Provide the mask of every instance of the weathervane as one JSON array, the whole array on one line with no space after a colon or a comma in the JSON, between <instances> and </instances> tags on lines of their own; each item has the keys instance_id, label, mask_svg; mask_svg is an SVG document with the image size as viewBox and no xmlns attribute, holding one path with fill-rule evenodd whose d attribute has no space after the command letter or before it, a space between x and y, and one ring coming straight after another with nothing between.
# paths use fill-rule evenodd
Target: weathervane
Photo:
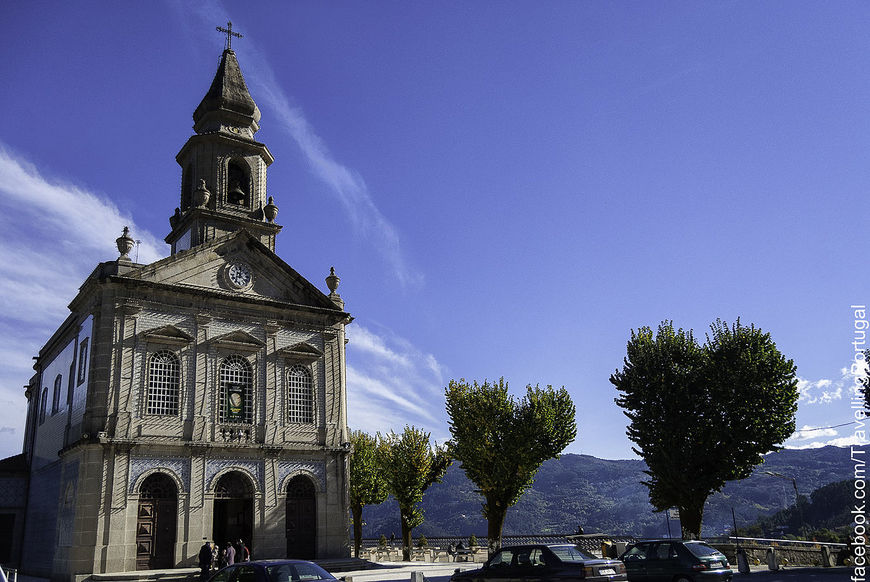
<instances>
[{"instance_id":1,"label":"weathervane","mask_svg":"<svg viewBox=\"0 0 870 582\"><path fill-rule=\"evenodd\" d=\"M232 25L231 21L227 21L227 29L219 26L215 29L220 32L226 33L227 37L226 44L226 50L231 50L231 38L234 36L242 39L243 35L232 30Z\"/></svg>"}]
</instances>

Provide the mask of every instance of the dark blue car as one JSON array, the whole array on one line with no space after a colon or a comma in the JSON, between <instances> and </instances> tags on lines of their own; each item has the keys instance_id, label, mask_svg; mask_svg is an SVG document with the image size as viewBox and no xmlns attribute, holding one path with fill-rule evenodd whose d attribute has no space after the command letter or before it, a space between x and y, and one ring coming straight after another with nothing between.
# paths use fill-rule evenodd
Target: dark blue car
<instances>
[{"instance_id":1,"label":"dark blue car","mask_svg":"<svg viewBox=\"0 0 870 582\"><path fill-rule=\"evenodd\" d=\"M600 559L586 553L573 545L565 544L531 545L504 547L496 553L480 569L454 573L450 582L614 582L627 580L622 562L611 559Z\"/></svg>"},{"instance_id":2,"label":"dark blue car","mask_svg":"<svg viewBox=\"0 0 870 582\"><path fill-rule=\"evenodd\" d=\"M668 540L657 540L641 541L630 546L620 558L626 569L629 582L730 582L732 578L732 571L725 556L716 549L701 541Z\"/></svg>"},{"instance_id":3,"label":"dark blue car","mask_svg":"<svg viewBox=\"0 0 870 582\"><path fill-rule=\"evenodd\" d=\"M261 560L237 563L222 569L212 576L208 582L304 582L333 581L337 579L315 563L306 561L284 559L282 560Z\"/></svg>"}]
</instances>

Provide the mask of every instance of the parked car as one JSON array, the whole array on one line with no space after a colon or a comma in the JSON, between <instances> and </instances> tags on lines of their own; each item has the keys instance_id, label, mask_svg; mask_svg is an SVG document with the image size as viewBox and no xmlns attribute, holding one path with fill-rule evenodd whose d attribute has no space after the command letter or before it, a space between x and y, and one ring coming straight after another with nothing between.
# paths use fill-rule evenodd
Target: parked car
<instances>
[{"instance_id":1,"label":"parked car","mask_svg":"<svg viewBox=\"0 0 870 582\"><path fill-rule=\"evenodd\" d=\"M599 559L570 544L554 544L552 545L527 545L502 548L479 569L461 572L457 571L451 578L451 582L520 582L524 581L545 582L557 581L562 582L606 582L627 581L623 563L613 559Z\"/></svg>"},{"instance_id":2,"label":"parked car","mask_svg":"<svg viewBox=\"0 0 870 582\"><path fill-rule=\"evenodd\" d=\"M237 563L220 570L211 577L209 582L295 582L332 581L337 579L315 563L306 561L285 559L283 560L261 560Z\"/></svg>"},{"instance_id":3,"label":"parked car","mask_svg":"<svg viewBox=\"0 0 870 582\"><path fill-rule=\"evenodd\" d=\"M732 580L732 571L725 556L716 549L701 541L685 541L668 539L641 541L629 546L619 559L624 563L629 582L728 582Z\"/></svg>"}]
</instances>

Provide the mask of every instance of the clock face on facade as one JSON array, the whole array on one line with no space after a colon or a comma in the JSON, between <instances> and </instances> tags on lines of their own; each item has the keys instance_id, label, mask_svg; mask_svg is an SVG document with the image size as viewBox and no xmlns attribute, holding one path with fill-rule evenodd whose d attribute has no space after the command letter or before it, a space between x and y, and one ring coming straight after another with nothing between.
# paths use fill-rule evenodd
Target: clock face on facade
<instances>
[{"instance_id":1,"label":"clock face on facade","mask_svg":"<svg viewBox=\"0 0 870 582\"><path fill-rule=\"evenodd\" d=\"M226 278L231 286L237 289L242 289L248 287L252 281L252 272L250 267L246 264L242 262L236 262L231 264L230 264L226 271Z\"/></svg>"}]
</instances>

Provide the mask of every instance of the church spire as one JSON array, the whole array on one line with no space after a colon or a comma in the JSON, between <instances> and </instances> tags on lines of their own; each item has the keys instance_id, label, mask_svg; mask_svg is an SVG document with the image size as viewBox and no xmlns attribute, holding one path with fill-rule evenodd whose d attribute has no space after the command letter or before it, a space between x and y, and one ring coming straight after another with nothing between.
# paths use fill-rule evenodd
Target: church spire
<instances>
[{"instance_id":1,"label":"church spire","mask_svg":"<svg viewBox=\"0 0 870 582\"><path fill-rule=\"evenodd\" d=\"M198 134L210 131L218 131L223 127L231 127L249 129L251 137L259 128L260 112L249 92L234 52L230 49L225 49L222 55L221 61L213 81L207 93L193 114L194 129Z\"/></svg>"},{"instance_id":2,"label":"church spire","mask_svg":"<svg viewBox=\"0 0 870 582\"><path fill-rule=\"evenodd\" d=\"M282 227L274 222L278 208L266 191L266 171L273 158L267 147L253 138L259 128L260 112L248 90L234 51L227 47L222 54L220 64L209 89L193 114L195 136L191 136L175 158L182 168L181 203L170 220L171 232L166 238L174 253L200 245L228 233L244 229L274 251L276 235ZM217 28L227 33L228 43L232 36L240 37L229 24L227 29Z\"/></svg>"}]
</instances>

